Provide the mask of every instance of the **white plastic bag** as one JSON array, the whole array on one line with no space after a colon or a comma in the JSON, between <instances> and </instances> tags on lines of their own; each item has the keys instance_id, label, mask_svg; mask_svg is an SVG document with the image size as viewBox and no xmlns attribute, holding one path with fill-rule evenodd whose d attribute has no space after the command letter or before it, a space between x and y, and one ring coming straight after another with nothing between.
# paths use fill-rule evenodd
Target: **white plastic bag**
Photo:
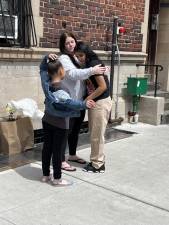
<instances>
[{"instance_id":1,"label":"white plastic bag","mask_svg":"<svg viewBox=\"0 0 169 225\"><path fill-rule=\"evenodd\" d=\"M36 101L32 100L34 99L27 98L23 98L25 99L22 99L18 101L13 101L13 100L8 103L8 106L12 108L16 111L16 113L22 116L27 116L34 119L41 119L43 117L44 113L38 109L38 105L37 105Z\"/></svg>"}]
</instances>

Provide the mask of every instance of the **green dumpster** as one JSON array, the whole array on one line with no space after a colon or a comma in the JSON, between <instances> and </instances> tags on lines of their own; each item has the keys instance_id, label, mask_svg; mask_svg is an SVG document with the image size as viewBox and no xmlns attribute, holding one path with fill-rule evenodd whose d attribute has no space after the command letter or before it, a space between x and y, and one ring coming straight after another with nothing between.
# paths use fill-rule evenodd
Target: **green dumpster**
<instances>
[{"instance_id":1,"label":"green dumpster","mask_svg":"<svg viewBox=\"0 0 169 225\"><path fill-rule=\"evenodd\" d=\"M127 87L127 91L129 95L134 96L138 96L146 94L148 89L148 78L140 77L128 77Z\"/></svg>"}]
</instances>

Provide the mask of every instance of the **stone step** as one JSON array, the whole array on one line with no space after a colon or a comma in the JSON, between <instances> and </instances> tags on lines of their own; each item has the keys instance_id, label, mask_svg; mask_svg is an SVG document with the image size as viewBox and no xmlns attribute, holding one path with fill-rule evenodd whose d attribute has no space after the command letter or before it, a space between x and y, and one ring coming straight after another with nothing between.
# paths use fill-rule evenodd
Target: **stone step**
<instances>
[{"instance_id":1,"label":"stone step","mask_svg":"<svg viewBox=\"0 0 169 225\"><path fill-rule=\"evenodd\" d=\"M158 93L156 94L160 97L164 97L165 99L169 99L169 92L160 92L162 93Z\"/></svg>"},{"instance_id":2,"label":"stone step","mask_svg":"<svg viewBox=\"0 0 169 225\"><path fill-rule=\"evenodd\" d=\"M169 92L164 91L160 90L157 90L157 96L160 97L169 98ZM148 91L147 94L149 96L154 96L154 90L152 91Z\"/></svg>"},{"instance_id":3,"label":"stone step","mask_svg":"<svg viewBox=\"0 0 169 225\"><path fill-rule=\"evenodd\" d=\"M148 82L148 91L154 91L155 87L155 83L153 82ZM159 82L157 85L157 91L160 90L161 87Z\"/></svg>"},{"instance_id":4,"label":"stone step","mask_svg":"<svg viewBox=\"0 0 169 225\"><path fill-rule=\"evenodd\" d=\"M169 99L169 92L158 90L157 92L157 96L160 97L164 97L165 99ZM154 96L154 91L148 91L147 94L149 96Z\"/></svg>"},{"instance_id":5,"label":"stone step","mask_svg":"<svg viewBox=\"0 0 169 225\"><path fill-rule=\"evenodd\" d=\"M169 110L169 99L167 99L169 98L165 99L165 103L164 108L165 111Z\"/></svg>"},{"instance_id":6,"label":"stone step","mask_svg":"<svg viewBox=\"0 0 169 225\"><path fill-rule=\"evenodd\" d=\"M164 113L164 115L162 115L161 120L161 124L169 124L169 110L166 110Z\"/></svg>"}]
</instances>

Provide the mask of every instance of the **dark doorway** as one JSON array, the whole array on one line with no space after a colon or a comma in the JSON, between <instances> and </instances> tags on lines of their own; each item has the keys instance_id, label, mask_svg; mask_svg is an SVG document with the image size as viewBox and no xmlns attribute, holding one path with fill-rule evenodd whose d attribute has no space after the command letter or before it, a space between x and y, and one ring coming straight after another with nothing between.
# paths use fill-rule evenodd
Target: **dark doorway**
<instances>
[{"instance_id":1,"label":"dark doorway","mask_svg":"<svg viewBox=\"0 0 169 225\"><path fill-rule=\"evenodd\" d=\"M148 64L155 64L156 60L157 43L158 31L158 22L159 18L160 4L160 0L150 0L149 18L148 38L147 53L148 51L148 59L147 57Z\"/></svg>"}]
</instances>

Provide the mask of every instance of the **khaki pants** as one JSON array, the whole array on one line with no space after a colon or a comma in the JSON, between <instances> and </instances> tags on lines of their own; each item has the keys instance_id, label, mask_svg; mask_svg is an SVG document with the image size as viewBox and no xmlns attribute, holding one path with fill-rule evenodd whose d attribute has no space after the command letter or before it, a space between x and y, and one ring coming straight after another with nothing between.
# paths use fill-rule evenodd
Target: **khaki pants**
<instances>
[{"instance_id":1,"label":"khaki pants","mask_svg":"<svg viewBox=\"0 0 169 225\"><path fill-rule=\"evenodd\" d=\"M90 133L91 148L91 152L90 161L91 161L93 166L97 169L101 167L104 163L105 162L104 147L104 143L105 139L104 137L107 124L109 119L110 113L112 106L112 102L110 97L107 97L109 98L98 100L96 103L96 107L88 110L89 127Z\"/></svg>"}]
</instances>

